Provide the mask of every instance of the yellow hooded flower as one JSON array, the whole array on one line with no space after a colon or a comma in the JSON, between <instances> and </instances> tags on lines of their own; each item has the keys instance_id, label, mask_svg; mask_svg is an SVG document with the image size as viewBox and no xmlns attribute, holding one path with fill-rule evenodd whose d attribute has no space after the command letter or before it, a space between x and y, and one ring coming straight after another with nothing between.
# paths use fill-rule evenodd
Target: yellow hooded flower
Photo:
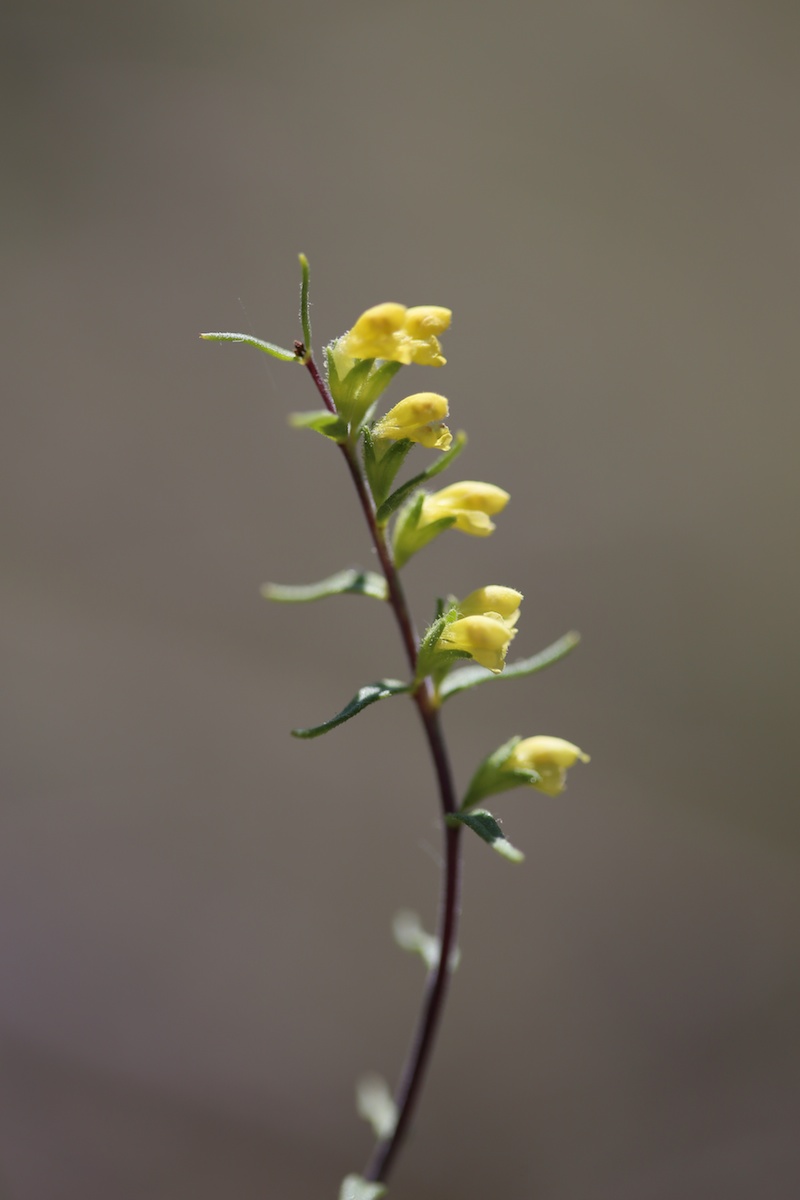
<instances>
[{"instance_id":1,"label":"yellow hooded flower","mask_svg":"<svg viewBox=\"0 0 800 1200\"><path fill-rule=\"evenodd\" d=\"M459 650L468 652L476 662L497 674L503 670L508 645L517 632L495 613L463 617L454 621L445 627L437 644L442 649Z\"/></svg>"},{"instance_id":2,"label":"yellow hooded flower","mask_svg":"<svg viewBox=\"0 0 800 1200\"><path fill-rule=\"evenodd\" d=\"M423 502L418 523L420 528L442 518L452 516L456 517L454 528L475 536L488 536L496 527L489 517L499 512L507 505L510 495L495 485L474 481L463 481L451 485L431 495L426 496Z\"/></svg>"},{"instance_id":3,"label":"yellow hooded flower","mask_svg":"<svg viewBox=\"0 0 800 1200\"><path fill-rule=\"evenodd\" d=\"M442 419L448 415L448 401L444 396L426 392L408 396L393 407L373 428L373 437L377 439L399 440L408 439L429 448L448 450L452 442L452 435Z\"/></svg>"},{"instance_id":4,"label":"yellow hooded flower","mask_svg":"<svg viewBox=\"0 0 800 1200\"><path fill-rule=\"evenodd\" d=\"M463 617L478 615L490 615L503 621L509 628L513 628L519 618L519 607L523 598L522 594L514 589L499 585L490 585L472 592L457 604L459 614Z\"/></svg>"},{"instance_id":5,"label":"yellow hooded flower","mask_svg":"<svg viewBox=\"0 0 800 1200\"><path fill-rule=\"evenodd\" d=\"M522 740L516 745L503 765L507 769L522 769L535 770L541 777L541 782L532 785L550 796L558 796L566 787L566 771L579 760L585 763L590 762L590 757L574 744L557 737L545 735L538 735Z\"/></svg>"},{"instance_id":6,"label":"yellow hooded flower","mask_svg":"<svg viewBox=\"0 0 800 1200\"><path fill-rule=\"evenodd\" d=\"M437 337L449 327L452 315L451 310L436 306L419 306L408 309L399 303L387 302L370 308L360 316L350 331L339 342L344 354L356 359L370 359L379 358L404 364L416 363L420 365L441 366L446 363Z\"/></svg>"},{"instance_id":7,"label":"yellow hooded flower","mask_svg":"<svg viewBox=\"0 0 800 1200\"><path fill-rule=\"evenodd\" d=\"M519 607L523 598L522 594L514 589L498 585L490 585L472 592L463 600L457 603L459 618L445 627L437 644L440 648L466 651L481 665L496 673L502 672L508 647L516 632L514 628L519 615Z\"/></svg>"}]
</instances>

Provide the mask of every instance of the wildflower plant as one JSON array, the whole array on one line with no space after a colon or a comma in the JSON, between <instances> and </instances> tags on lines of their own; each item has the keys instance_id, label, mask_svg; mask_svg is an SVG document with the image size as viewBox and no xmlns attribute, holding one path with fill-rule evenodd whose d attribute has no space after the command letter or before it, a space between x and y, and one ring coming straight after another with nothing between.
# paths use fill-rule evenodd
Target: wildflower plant
<instances>
[{"instance_id":1,"label":"wildflower plant","mask_svg":"<svg viewBox=\"0 0 800 1200\"><path fill-rule=\"evenodd\" d=\"M290 416L291 424L317 432L338 447L353 482L381 572L346 569L312 585L264 585L263 594L273 601L301 604L344 593L364 596L387 604L395 619L409 668L405 680L382 678L363 686L339 712L320 724L291 731L299 739L324 735L379 701L404 694L418 711L436 779L444 845L439 924L436 934L426 933L415 914L403 910L394 921L396 943L422 957L429 972L411 1048L394 1092L378 1076L364 1076L357 1086L357 1111L371 1124L377 1141L363 1173L350 1175L342 1183L339 1200L375 1200L386 1193L386 1183L416 1107L456 964L463 834L467 828L507 859L518 863L524 856L506 838L498 820L482 805L487 797L521 786L553 797L564 791L567 769L589 757L575 744L550 735L514 736L479 763L462 799L456 790L441 720L442 706L456 694L486 683L530 675L559 661L577 645L578 635L572 632L530 657L506 663L507 652L516 634L523 594L507 585L485 584L464 597L437 600L433 620L421 637L416 632L400 574L412 557L449 530L479 537L490 536L510 496L493 483L465 480L431 491L428 483L452 465L465 447L466 435L448 429L449 401L437 392L414 392L377 416L383 393L403 366L444 367L441 338L451 323L449 308L382 303L364 312L346 334L325 347L322 368L313 355L309 310L309 267L301 254L301 338L290 350L240 333L204 333L203 339L243 343L305 368L324 407ZM406 459L417 447L434 456L415 475L399 485L396 479Z\"/></svg>"}]
</instances>

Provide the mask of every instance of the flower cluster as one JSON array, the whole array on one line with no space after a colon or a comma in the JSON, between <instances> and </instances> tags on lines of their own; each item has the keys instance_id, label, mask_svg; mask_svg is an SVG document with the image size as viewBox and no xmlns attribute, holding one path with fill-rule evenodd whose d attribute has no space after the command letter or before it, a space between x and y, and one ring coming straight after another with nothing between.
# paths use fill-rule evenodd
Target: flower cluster
<instances>
[{"instance_id":1,"label":"flower cluster","mask_svg":"<svg viewBox=\"0 0 800 1200\"><path fill-rule=\"evenodd\" d=\"M350 331L341 339L340 346L343 353L355 359L382 359L407 365L413 363L425 366L443 366L447 360L442 356L438 337L449 327L452 315L451 310L437 306L419 306L407 308L402 304L387 302L370 308L360 316Z\"/></svg>"}]
</instances>

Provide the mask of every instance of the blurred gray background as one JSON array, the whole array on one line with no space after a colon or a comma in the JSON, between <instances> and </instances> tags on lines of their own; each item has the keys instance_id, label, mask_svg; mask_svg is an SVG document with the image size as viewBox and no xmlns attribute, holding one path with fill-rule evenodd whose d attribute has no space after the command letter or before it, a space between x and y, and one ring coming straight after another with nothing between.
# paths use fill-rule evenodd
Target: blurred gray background
<instances>
[{"instance_id":1,"label":"blurred gray background","mask_svg":"<svg viewBox=\"0 0 800 1200\"><path fill-rule=\"evenodd\" d=\"M310 256L317 347L381 299L452 306L444 372L409 367L386 399L428 388L443 391L471 442L451 478L487 478L513 495L493 539L444 538L406 570L420 625L437 594L504 582L526 593L515 654L530 654L572 626L585 636L580 651L551 673L453 700L446 719L459 781L509 734L559 733L593 753L558 801L516 791L494 806L528 862L513 868L473 838L467 848L461 969L415 1132L397 1168L391 1200L739 1200L800 1195L800 1050L797 557L800 21L795 3L700 2L294 3L145 0L136 5L52 2L6 10L3 77L2 793L0 853L0 1183L10 1200L316 1200L364 1162L371 1139L353 1111L354 1078L368 1067L396 1077L422 989L423 967L392 946L390 918L403 905L435 918L439 835L431 774L411 705L393 700L316 743L297 743L287 730L328 717L364 682L404 671L397 635L382 606L350 597L301 608L268 607L257 592L262 581L307 582L346 565L372 565L366 535L339 456L322 438L288 429L287 412L316 406L305 372L245 349L200 343L199 330L240 328L287 345L297 336L298 250Z\"/></svg>"}]
</instances>

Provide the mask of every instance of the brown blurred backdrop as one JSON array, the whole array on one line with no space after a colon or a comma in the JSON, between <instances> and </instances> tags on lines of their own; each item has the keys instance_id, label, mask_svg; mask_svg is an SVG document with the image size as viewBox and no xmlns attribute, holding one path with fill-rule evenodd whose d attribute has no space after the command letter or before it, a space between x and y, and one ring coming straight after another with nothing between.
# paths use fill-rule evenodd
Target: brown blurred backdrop
<instances>
[{"instance_id":1,"label":"brown blurred backdrop","mask_svg":"<svg viewBox=\"0 0 800 1200\"><path fill-rule=\"evenodd\" d=\"M348 564L371 565L365 532L339 458L322 439L288 429L286 412L316 406L304 372L244 349L199 343L200 329L241 328L288 345L297 334L298 250L311 257L316 344L342 332L362 309L385 298L453 307L445 373L410 368L388 395L442 389L471 442L452 478L488 478L513 494L494 539L444 538L407 568L420 624L435 594L506 582L527 595L515 652L528 655L572 626L585 635L581 650L552 673L454 700L446 718L459 778L510 733L557 732L593 753L558 802L514 792L495 806L528 862L514 869L475 840L468 845L461 968L416 1132L397 1171L391 1200L746 1200L800 1195L800 1050L797 557L800 19L795 3L499 0L493 4L143 0L136 5L50 2L7 9L3 78L2 794L0 855L0 1180L10 1200L317 1200L363 1163L370 1139L353 1111L354 1078L367 1067L395 1076L417 1008L423 969L391 945L391 915L405 905L434 920L439 840L430 772L410 705L394 700L314 744L293 742L287 730L329 716L363 682L404 669L396 635L381 606L347 597L317 607L269 608L258 596L261 581L307 582Z\"/></svg>"}]
</instances>

